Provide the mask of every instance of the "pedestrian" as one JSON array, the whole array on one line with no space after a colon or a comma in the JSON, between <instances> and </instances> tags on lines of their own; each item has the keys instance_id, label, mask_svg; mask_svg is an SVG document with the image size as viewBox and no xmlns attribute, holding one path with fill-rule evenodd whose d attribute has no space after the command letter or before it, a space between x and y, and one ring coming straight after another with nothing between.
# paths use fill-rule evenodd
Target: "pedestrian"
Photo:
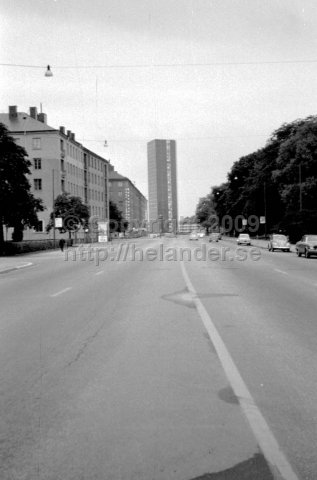
<instances>
[{"instance_id":1,"label":"pedestrian","mask_svg":"<svg viewBox=\"0 0 317 480\"><path fill-rule=\"evenodd\" d=\"M63 252L65 243L65 239L61 238L63 239L60 239L59 244L59 246L62 252Z\"/></svg>"}]
</instances>

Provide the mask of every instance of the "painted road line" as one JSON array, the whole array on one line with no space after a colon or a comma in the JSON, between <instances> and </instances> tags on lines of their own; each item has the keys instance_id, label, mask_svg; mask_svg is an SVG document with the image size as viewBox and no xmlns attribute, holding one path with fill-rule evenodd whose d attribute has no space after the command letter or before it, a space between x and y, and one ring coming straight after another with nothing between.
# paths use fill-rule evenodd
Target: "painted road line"
<instances>
[{"instance_id":1,"label":"painted road line","mask_svg":"<svg viewBox=\"0 0 317 480\"><path fill-rule=\"evenodd\" d=\"M94 274L96 275L100 275L104 273L104 271L102 270Z\"/></svg>"},{"instance_id":2,"label":"painted road line","mask_svg":"<svg viewBox=\"0 0 317 480\"><path fill-rule=\"evenodd\" d=\"M17 266L16 269L20 269L31 266L32 265L34 264L32 262L28 262L28 263L20 265Z\"/></svg>"},{"instance_id":3,"label":"painted road line","mask_svg":"<svg viewBox=\"0 0 317 480\"><path fill-rule=\"evenodd\" d=\"M278 269L275 269L273 270L279 273L283 273L282 274L288 275L288 273L282 270Z\"/></svg>"},{"instance_id":4,"label":"painted road line","mask_svg":"<svg viewBox=\"0 0 317 480\"><path fill-rule=\"evenodd\" d=\"M5 273L7 273L16 270L22 269L33 265L32 261L27 263L15 266L9 266L5 267L2 269L0 269L0 274Z\"/></svg>"},{"instance_id":5,"label":"painted road line","mask_svg":"<svg viewBox=\"0 0 317 480\"><path fill-rule=\"evenodd\" d=\"M274 478L282 480L299 480L285 456L281 450L279 445L263 416L257 406L252 396L242 378L232 358L207 311L198 297L187 273L184 262L180 262L183 275L186 284L198 312L212 342L216 350L221 363L227 377L243 411L248 421L260 447L271 469Z\"/></svg>"},{"instance_id":6,"label":"painted road line","mask_svg":"<svg viewBox=\"0 0 317 480\"><path fill-rule=\"evenodd\" d=\"M50 295L52 297L56 297L63 294L68 291L72 289L72 287L68 287L54 294Z\"/></svg>"}]
</instances>

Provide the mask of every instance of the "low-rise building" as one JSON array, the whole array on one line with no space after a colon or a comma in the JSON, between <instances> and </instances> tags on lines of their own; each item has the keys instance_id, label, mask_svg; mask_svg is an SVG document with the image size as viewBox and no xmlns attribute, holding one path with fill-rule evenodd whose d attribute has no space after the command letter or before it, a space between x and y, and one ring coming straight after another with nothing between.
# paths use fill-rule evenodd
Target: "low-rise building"
<instances>
[{"instance_id":1,"label":"low-rise building","mask_svg":"<svg viewBox=\"0 0 317 480\"><path fill-rule=\"evenodd\" d=\"M109 170L109 199L113 202L122 213L123 218L128 222L129 226L128 225L129 230L135 229L146 228L147 220L147 200L143 194L139 190L130 179L122 175L115 171L113 166L110 165Z\"/></svg>"}]
</instances>

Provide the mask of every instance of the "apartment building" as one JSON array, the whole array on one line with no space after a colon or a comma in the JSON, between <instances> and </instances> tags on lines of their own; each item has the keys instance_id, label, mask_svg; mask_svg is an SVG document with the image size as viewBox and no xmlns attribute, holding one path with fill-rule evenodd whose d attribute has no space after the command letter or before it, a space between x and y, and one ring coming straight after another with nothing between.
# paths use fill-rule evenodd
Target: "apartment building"
<instances>
[{"instance_id":1,"label":"apartment building","mask_svg":"<svg viewBox=\"0 0 317 480\"><path fill-rule=\"evenodd\" d=\"M110 164L109 171L109 190L110 200L117 205L118 209L122 212L123 217L129 224L129 229L133 229L146 228L147 216L147 201L143 194L139 190L131 181L131 180L115 171L113 166Z\"/></svg>"},{"instance_id":2,"label":"apartment building","mask_svg":"<svg viewBox=\"0 0 317 480\"><path fill-rule=\"evenodd\" d=\"M83 146L80 142L76 141L75 134L63 126L56 129L47 124L47 114L38 112L36 107L30 107L29 113L19 112L16 106L9 106L9 113L0 113L0 122L6 125L10 134L20 146L24 147L31 162L31 172L29 179L34 196L42 199L45 210L38 213L39 223L37 229L26 229L24 233L24 240L51 238L53 234L52 230L47 234L46 229L53 207L53 201L59 194L66 192L72 195L79 196L88 207L91 215L105 221L108 217L108 161ZM5 232L5 236L9 241L11 238L11 232ZM56 239L59 234L56 230Z\"/></svg>"}]
</instances>

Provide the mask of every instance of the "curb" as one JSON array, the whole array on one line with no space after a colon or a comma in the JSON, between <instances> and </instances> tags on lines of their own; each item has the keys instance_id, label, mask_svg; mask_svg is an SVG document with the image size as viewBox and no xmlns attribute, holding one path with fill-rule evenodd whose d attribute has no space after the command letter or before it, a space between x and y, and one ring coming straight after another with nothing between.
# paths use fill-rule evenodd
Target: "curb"
<instances>
[{"instance_id":1,"label":"curb","mask_svg":"<svg viewBox=\"0 0 317 480\"><path fill-rule=\"evenodd\" d=\"M21 265L18 265L14 267L9 267L2 270L0 270L0 274L4 274L12 271L17 270L28 267L32 266L33 264L34 263L30 262L29 263Z\"/></svg>"}]
</instances>

